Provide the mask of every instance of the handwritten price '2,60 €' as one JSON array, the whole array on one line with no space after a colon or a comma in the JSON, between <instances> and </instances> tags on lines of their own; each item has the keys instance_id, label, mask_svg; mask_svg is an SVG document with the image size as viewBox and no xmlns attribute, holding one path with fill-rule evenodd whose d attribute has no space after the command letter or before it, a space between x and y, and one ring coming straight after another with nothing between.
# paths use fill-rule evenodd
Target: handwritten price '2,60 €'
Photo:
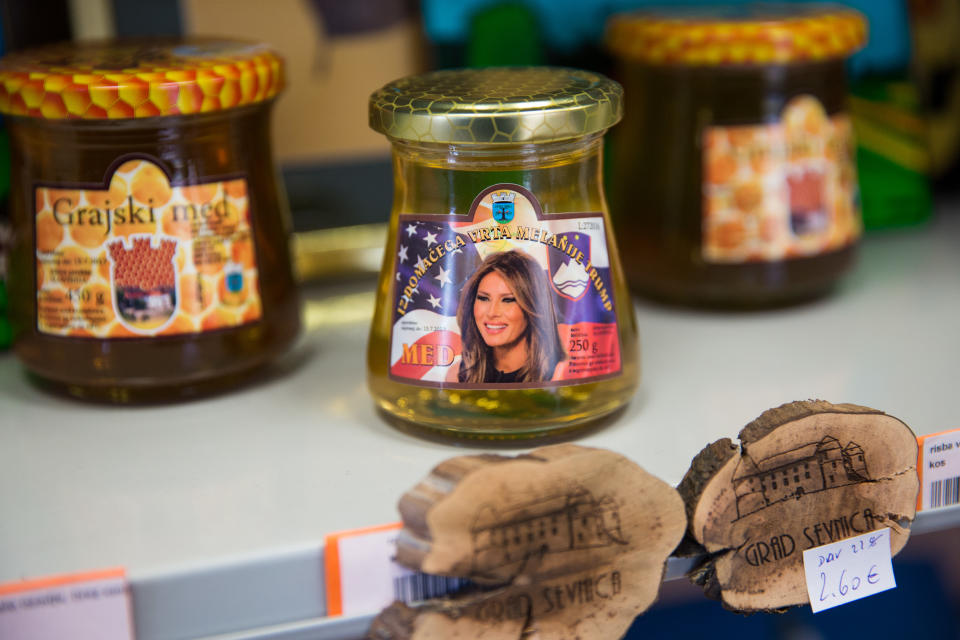
<instances>
[{"instance_id":1,"label":"handwritten price '2,60 \u20ac'","mask_svg":"<svg viewBox=\"0 0 960 640\"><path fill-rule=\"evenodd\" d=\"M819 599L822 603L838 595L846 596L849 591L857 591L863 584L874 585L880 581L880 575L875 564L871 564L867 570L865 576L855 575L848 576L846 568L841 571L835 585L829 587L836 590L828 592L827 575L825 571L820 571L821 586ZM866 541L862 539L853 544L849 544L850 552L855 554L875 546L878 541L886 538L886 535L871 535ZM818 566L822 566L834 560L839 559L839 555L845 550L841 549L835 554L818 555L819 562Z\"/></svg>"},{"instance_id":2,"label":"handwritten price '2,60 \u20ac'","mask_svg":"<svg viewBox=\"0 0 960 640\"><path fill-rule=\"evenodd\" d=\"M804 551L804 561L808 593L814 612L842 604L895 587L891 561L890 529L883 529L845 540Z\"/></svg>"}]
</instances>

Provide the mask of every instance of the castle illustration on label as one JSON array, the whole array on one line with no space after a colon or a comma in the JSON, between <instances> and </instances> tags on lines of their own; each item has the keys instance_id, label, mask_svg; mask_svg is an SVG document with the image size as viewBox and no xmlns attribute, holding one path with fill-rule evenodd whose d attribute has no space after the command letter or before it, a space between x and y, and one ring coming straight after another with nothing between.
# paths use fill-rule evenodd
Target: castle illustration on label
<instances>
[{"instance_id":1,"label":"castle illustration on label","mask_svg":"<svg viewBox=\"0 0 960 640\"><path fill-rule=\"evenodd\" d=\"M516 574L523 570L528 559L563 552L628 544L622 533L619 510L615 499L609 495L596 500L588 490L580 488L556 497L501 512L488 505L482 506L471 530L474 571L482 573L500 569L507 569Z\"/></svg>"},{"instance_id":2,"label":"castle illustration on label","mask_svg":"<svg viewBox=\"0 0 960 640\"><path fill-rule=\"evenodd\" d=\"M806 495L870 480L862 446L852 441L842 447L837 439L828 435L818 442L814 442L755 461L745 455L741 459L733 476L733 485L736 498L737 520L773 505L791 499L799 499Z\"/></svg>"},{"instance_id":3,"label":"castle illustration on label","mask_svg":"<svg viewBox=\"0 0 960 640\"><path fill-rule=\"evenodd\" d=\"M175 313L177 305L176 285L177 271L174 259L178 243L174 238L161 237L155 246L150 235L133 236L130 246L121 239L107 245L112 266L112 279L115 292L117 309L124 323L139 329L147 329L163 324Z\"/></svg>"}]
</instances>

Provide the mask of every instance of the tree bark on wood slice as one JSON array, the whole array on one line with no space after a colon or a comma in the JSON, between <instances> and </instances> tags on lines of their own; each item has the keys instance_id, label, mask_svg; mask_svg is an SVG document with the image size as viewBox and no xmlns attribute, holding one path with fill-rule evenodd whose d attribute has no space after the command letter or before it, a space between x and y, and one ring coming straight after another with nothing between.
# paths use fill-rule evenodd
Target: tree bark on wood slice
<instances>
[{"instance_id":1,"label":"tree bark on wood slice","mask_svg":"<svg viewBox=\"0 0 960 640\"><path fill-rule=\"evenodd\" d=\"M622 636L635 618L655 601L669 556L687 528L683 503L676 490L617 453L564 443L541 448L521 456L462 456L443 462L399 501L404 526L398 538L396 559L408 567L431 574L468 578L479 586L474 590L410 607L396 603L382 613L371 628L369 637L430 639L615 638Z\"/></svg>"},{"instance_id":2,"label":"tree bark on wood slice","mask_svg":"<svg viewBox=\"0 0 960 640\"><path fill-rule=\"evenodd\" d=\"M710 554L690 575L711 596L722 600L727 607L739 611L775 610L808 602L803 569L802 551L879 528L890 527L893 554L905 545L915 513L919 482L916 470L918 447L915 435L906 424L877 410L849 404L834 405L823 401L794 402L766 412L741 430L739 448L726 438L710 444L696 457L678 489L685 501L688 518L688 534Z\"/></svg>"}]
</instances>

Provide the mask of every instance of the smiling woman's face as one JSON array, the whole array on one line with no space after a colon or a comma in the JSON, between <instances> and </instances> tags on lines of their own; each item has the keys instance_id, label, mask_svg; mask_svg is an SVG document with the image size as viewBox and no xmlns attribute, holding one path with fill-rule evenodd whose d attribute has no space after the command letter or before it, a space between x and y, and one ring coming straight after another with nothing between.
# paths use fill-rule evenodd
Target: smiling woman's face
<instances>
[{"instance_id":1,"label":"smiling woman's face","mask_svg":"<svg viewBox=\"0 0 960 640\"><path fill-rule=\"evenodd\" d=\"M496 347L512 344L522 336L527 327L526 315L517 301L514 293L499 273L492 271L482 278L479 283L473 309L475 322L486 344L491 347Z\"/></svg>"}]
</instances>

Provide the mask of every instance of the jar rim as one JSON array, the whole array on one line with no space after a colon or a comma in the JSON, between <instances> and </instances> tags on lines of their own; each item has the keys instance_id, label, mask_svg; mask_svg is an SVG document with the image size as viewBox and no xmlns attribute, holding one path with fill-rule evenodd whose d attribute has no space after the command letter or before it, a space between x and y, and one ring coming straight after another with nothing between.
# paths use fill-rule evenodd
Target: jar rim
<instances>
[{"instance_id":1,"label":"jar rim","mask_svg":"<svg viewBox=\"0 0 960 640\"><path fill-rule=\"evenodd\" d=\"M369 123L371 128L392 138L420 142L476 144L518 144L554 141L580 137L605 130L618 122L622 113L622 89L619 84L597 73L561 67L494 67L478 69L450 69L401 78L386 85L371 95L369 105Z\"/></svg>"},{"instance_id":2,"label":"jar rim","mask_svg":"<svg viewBox=\"0 0 960 640\"><path fill-rule=\"evenodd\" d=\"M785 64L845 58L864 47L868 36L867 20L859 11L840 5L826 4L765 3L745 6L649 9L615 14L608 20L605 38L608 51L625 60L662 65L700 66Z\"/></svg>"},{"instance_id":3,"label":"jar rim","mask_svg":"<svg viewBox=\"0 0 960 640\"><path fill-rule=\"evenodd\" d=\"M276 96L284 86L283 58L264 44L231 39L192 37L187 39L175 38L122 39L56 44L9 54L0 59L0 113L46 119L127 119L214 112L268 100Z\"/></svg>"}]
</instances>

